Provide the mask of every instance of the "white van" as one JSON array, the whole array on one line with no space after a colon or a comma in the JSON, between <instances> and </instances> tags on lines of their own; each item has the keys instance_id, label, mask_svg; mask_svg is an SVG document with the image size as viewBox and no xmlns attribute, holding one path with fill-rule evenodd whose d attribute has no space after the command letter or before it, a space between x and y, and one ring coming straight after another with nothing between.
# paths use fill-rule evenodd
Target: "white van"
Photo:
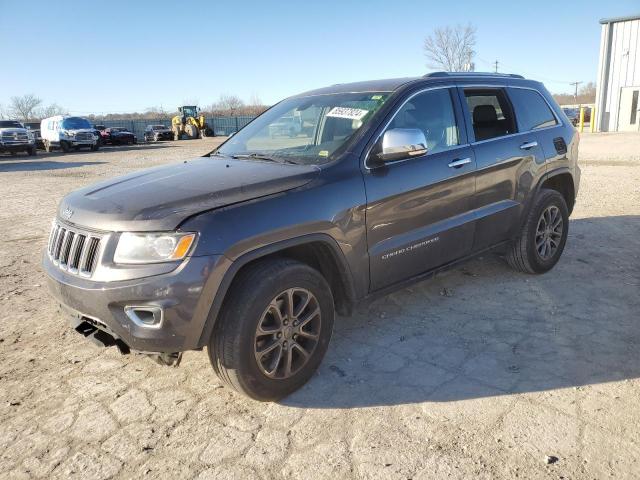
<instances>
[{"instance_id":1,"label":"white van","mask_svg":"<svg viewBox=\"0 0 640 480\"><path fill-rule=\"evenodd\" d=\"M98 138L90 122L84 118L78 117L57 115L53 117L46 118L41 121L41 128L40 132L46 152L50 152L54 148L59 148L66 152L70 151L73 147L77 150L81 147L89 147L93 152L99 149Z\"/></svg>"}]
</instances>

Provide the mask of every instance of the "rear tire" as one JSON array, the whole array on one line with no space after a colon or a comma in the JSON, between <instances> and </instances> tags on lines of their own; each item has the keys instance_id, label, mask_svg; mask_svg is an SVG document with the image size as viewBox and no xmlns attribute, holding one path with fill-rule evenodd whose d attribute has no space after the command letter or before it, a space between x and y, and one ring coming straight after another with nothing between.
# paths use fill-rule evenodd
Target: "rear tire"
<instances>
[{"instance_id":1,"label":"rear tire","mask_svg":"<svg viewBox=\"0 0 640 480\"><path fill-rule=\"evenodd\" d=\"M32 147L26 150L26 154L29 156L33 156L37 155L37 151L36 147Z\"/></svg>"},{"instance_id":2,"label":"rear tire","mask_svg":"<svg viewBox=\"0 0 640 480\"><path fill-rule=\"evenodd\" d=\"M261 262L242 271L232 284L217 321L208 346L208 352L211 363L218 376L234 389L258 401L274 401L285 397L305 384L314 373L325 354L331 337L334 319L334 303L330 288L325 279L318 271L305 264L290 259L274 259Z\"/></svg>"},{"instance_id":3,"label":"rear tire","mask_svg":"<svg viewBox=\"0 0 640 480\"><path fill-rule=\"evenodd\" d=\"M533 274L547 273L557 263L563 251L567 239L569 223L568 219L569 215L567 206L563 196L557 190L542 189L538 194L518 238L512 243L508 249L506 258L510 266L518 271Z\"/></svg>"}]
</instances>

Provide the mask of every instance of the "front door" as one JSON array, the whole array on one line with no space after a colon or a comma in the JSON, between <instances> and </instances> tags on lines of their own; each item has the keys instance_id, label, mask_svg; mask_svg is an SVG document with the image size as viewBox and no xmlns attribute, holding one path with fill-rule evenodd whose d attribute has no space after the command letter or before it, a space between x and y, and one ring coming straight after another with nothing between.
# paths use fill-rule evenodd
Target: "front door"
<instances>
[{"instance_id":1,"label":"front door","mask_svg":"<svg viewBox=\"0 0 640 480\"><path fill-rule=\"evenodd\" d=\"M367 238L370 260L371 290L376 290L435 268L469 253L473 242L473 213L469 210L475 187L475 159L473 149L467 144L459 106L453 89L438 88L423 91L413 95L402 105L386 128L417 128L423 131L427 140L427 153L422 156L394 162L366 171L364 178L368 203L366 212Z\"/></svg>"},{"instance_id":2,"label":"front door","mask_svg":"<svg viewBox=\"0 0 640 480\"><path fill-rule=\"evenodd\" d=\"M639 98L640 94L640 87L621 87L620 101L618 115L618 131L640 131L640 102Z\"/></svg>"}]
</instances>

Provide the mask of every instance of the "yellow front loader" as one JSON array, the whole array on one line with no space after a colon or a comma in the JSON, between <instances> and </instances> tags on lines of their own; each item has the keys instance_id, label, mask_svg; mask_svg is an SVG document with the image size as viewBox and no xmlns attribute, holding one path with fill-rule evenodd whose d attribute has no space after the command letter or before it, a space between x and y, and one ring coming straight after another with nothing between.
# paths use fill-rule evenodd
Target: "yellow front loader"
<instances>
[{"instance_id":1,"label":"yellow front loader","mask_svg":"<svg viewBox=\"0 0 640 480\"><path fill-rule=\"evenodd\" d=\"M192 139L213 136L213 130L209 127L203 114L201 114L197 106L182 106L177 108L180 113L172 118L172 131L174 136L174 140L180 140L184 138Z\"/></svg>"}]
</instances>

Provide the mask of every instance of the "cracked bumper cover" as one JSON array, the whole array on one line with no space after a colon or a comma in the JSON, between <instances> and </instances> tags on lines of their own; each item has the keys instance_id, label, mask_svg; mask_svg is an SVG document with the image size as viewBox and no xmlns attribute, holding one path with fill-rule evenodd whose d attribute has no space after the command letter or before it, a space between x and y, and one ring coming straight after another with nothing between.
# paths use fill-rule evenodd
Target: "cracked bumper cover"
<instances>
[{"instance_id":1,"label":"cracked bumper cover","mask_svg":"<svg viewBox=\"0 0 640 480\"><path fill-rule=\"evenodd\" d=\"M70 316L70 322L74 329L82 322L84 317L93 321L95 326L118 339L132 350L144 352L178 352L200 348L200 338L221 280L228 266L225 257L219 255L195 257L190 257L170 273L129 280L109 282L98 282L63 271L51 262L45 251L43 261L50 292ZM130 305L161 306L165 315L160 328L149 328L135 324L125 313L124 307Z\"/></svg>"}]
</instances>

